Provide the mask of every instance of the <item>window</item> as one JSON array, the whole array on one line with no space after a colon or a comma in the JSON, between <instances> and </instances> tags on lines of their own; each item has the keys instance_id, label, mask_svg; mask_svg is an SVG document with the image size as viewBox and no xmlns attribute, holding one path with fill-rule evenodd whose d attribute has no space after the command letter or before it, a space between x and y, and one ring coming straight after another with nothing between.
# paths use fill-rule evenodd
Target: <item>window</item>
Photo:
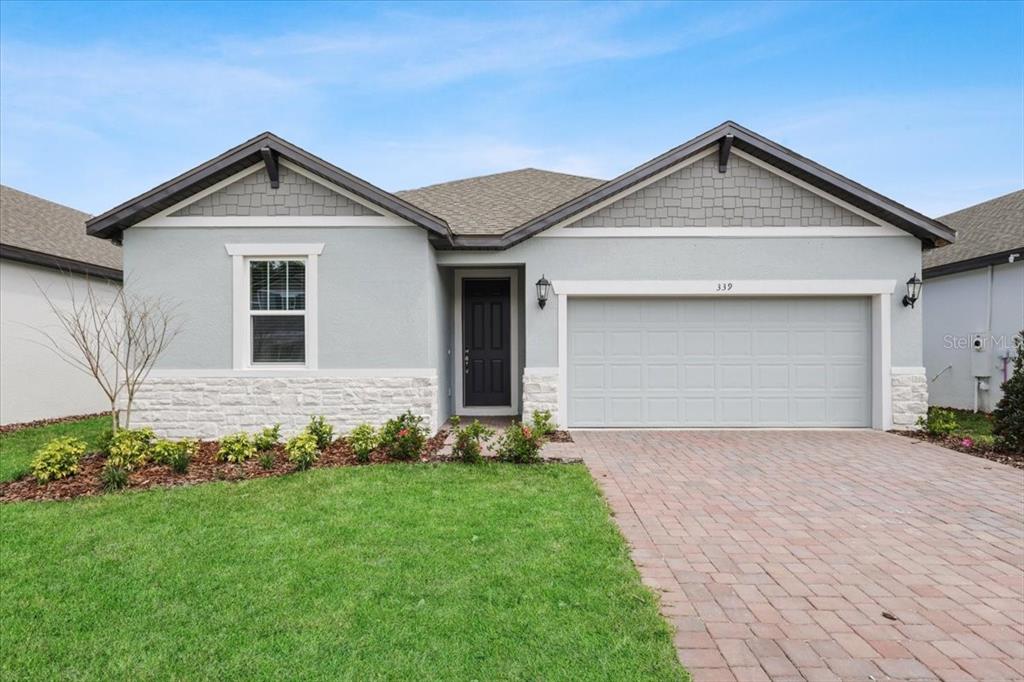
<instances>
[{"instance_id":1,"label":"window","mask_svg":"<svg viewBox=\"0 0 1024 682\"><path fill-rule=\"evenodd\" d=\"M251 349L251 363L255 365L275 363L304 364L306 360L305 325L305 282L306 266L304 260L274 260L252 259L249 263L249 306Z\"/></svg>"},{"instance_id":2,"label":"window","mask_svg":"<svg viewBox=\"0 0 1024 682\"><path fill-rule=\"evenodd\" d=\"M290 371L314 370L318 368L317 319L318 306L317 285L318 259L324 248L323 243L296 243L276 244L228 243L225 248L232 261L232 286L233 366L235 370Z\"/></svg>"}]
</instances>

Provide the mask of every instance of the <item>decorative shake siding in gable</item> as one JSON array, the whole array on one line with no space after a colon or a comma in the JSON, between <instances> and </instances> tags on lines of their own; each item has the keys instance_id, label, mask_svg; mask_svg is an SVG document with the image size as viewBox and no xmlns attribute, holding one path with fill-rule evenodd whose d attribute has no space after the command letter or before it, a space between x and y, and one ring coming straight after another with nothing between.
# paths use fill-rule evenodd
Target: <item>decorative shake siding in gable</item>
<instances>
[{"instance_id":1,"label":"decorative shake siding in gable","mask_svg":"<svg viewBox=\"0 0 1024 682\"><path fill-rule=\"evenodd\" d=\"M726 173L718 172L717 154L712 154L574 223L572 227L724 227L862 226L873 223L734 154L730 159Z\"/></svg>"},{"instance_id":2,"label":"decorative shake siding in gable","mask_svg":"<svg viewBox=\"0 0 1024 682\"><path fill-rule=\"evenodd\" d=\"M279 176L279 189L273 189L265 168L253 173L173 213L172 217L207 216L375 216L379 214L282 165Z\"/></svg>"}]
</instances>

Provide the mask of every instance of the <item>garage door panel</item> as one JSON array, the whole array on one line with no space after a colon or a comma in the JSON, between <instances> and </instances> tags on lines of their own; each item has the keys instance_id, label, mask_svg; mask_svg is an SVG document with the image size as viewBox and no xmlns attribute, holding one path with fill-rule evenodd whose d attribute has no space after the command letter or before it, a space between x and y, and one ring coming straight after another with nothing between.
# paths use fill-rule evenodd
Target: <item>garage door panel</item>
<instances>
[{"instance_id":1,"label":"garage door panel","mask_svg":"<svg viewBox=\"0 0 1024 682\"><path fill-rule=\"evenodd\" d=\"M654 331L648 331L645 335L645 343L646 355L649 357L657 357L661 356L669 358L674 358L678 356L679 352L679 332L672 330L664 331L656 330Z\"/></svg>"},{"instance_id":2,"label":"garage door panel","mask_svg":"<svg viewBox=\"0 0 1024 682\"><path fill-rule=\"evenodd\" d=\"M568 409L570 426L864 426L870 425L870 306L864 298L624 299L570 299L568 314Z\"/></svg>"}]
</instances>

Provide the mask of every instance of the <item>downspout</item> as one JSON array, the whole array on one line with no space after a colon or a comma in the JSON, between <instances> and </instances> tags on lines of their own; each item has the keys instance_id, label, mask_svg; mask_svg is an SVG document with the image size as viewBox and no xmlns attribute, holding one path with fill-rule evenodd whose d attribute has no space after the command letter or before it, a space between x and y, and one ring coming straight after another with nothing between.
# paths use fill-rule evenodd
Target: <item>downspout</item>
<instances>
[{"instance_id":1,"label":"downspout","mask_svg":"<svg viewBox=\"0 0 1024 682\"><path fill-rule=\"evenodd\" d=\"M986 321L985 330L991 335L993 310L992 301L994 274L994 266L990 264L987 268L988 277L987 284L986 311ZM976 414L979 410L982 387L984 383L980 377L975 377L974 406L973 410Z\"/></svg>"}]
</instances>

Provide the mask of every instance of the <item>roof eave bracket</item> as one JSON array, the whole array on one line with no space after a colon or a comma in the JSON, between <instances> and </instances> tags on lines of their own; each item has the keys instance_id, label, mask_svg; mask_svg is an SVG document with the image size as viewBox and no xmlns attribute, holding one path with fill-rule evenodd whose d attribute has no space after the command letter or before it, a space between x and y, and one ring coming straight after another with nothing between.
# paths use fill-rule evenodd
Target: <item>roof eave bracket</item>
<instances>
[{"instance_id":1,"label":"roof eave bracket","mask_svg":"<svg viewBox=\"0 0 1024 682\"><path fill-rule=\"evenodd\" d=\"M719 140L718 157L718 169L721 174L726 172L732 146L734 139L734 135L730 134L727 134Z\"/></svg>"},{"instance_id":2,"label":"roof eave bracket","mask_svg":"<svg viewBox=\"0 0 1024 682\"><path fill-rule=\"evenodd\" d=\"M269 147L260 147L260 153L264 162L270 181L271 189L279 189L279 166L277 153Z\"/></svg>"}]
</instances>

